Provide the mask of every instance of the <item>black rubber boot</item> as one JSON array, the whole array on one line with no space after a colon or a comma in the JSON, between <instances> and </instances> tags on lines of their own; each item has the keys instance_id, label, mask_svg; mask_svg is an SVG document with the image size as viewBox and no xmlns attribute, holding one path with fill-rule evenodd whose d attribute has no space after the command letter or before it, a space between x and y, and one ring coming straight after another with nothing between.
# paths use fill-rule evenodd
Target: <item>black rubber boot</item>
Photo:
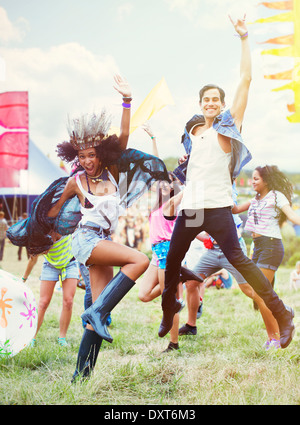
<instances>
[{"instance_id":1,"label":"black rubber boot","mask_svg":"<svg viewBox=\"0 0 300 425\"><path fill-rule=\"evenodd\" d=\"M79 349L77 360L76 368L72 378L72 383L77 381L79 379L86 379L89 377L95 366L98 355L102 342L102 338L95 332L85 328Z\"/></svg>"},{"instance_id":2,"label":"black rubber boot","mask_svg":"<svg viewBox=\"0 0 300 425\"><path fill-rule=\"evenodd\" d=\"M107 329L107 319L110 313L113 309L135 284L136 283L123 273L120 270L117 275L111 280L103 290L97 299L81 316L83 320L91 325L97 334L107 341L111 343L113 340Z\"/></svg>"}]
</instances>

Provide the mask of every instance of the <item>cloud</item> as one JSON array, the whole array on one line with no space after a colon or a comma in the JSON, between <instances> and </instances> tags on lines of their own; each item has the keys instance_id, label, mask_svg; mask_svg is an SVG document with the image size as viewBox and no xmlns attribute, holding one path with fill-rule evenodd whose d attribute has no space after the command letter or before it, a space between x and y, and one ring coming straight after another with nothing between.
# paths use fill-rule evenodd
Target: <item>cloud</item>
<instances>
[{"instance_id":1,"label":"cloud","mask_svg":"<svg viewBox=\"0 0 300 425\"><path fill-rule=\"evenodd\" d=\"M219 29L226 28L230 25L227 15L230 14L234 20L235 19L243 16L245 12L247 16L247 21L254 20L258 17L257 12L257 8L247 0L201 0L203 1L195 0L164 0L169 7L170 11L177 12L190 21L196 26L205 29ZM209 7L210 13L203 12ZM217 10L217 14L213 12Z\"/></svg>"},{"instance_id":2,"label":"cloud","mask_svg":"<svg viewBox=\"0 0 300 425\"><path fill-rule=\"evenodd\" d=\"M29 28L28 22L23 18L19 18L15 24L10 21L4 8L0 7L0 41L4 44L11 42L21 42L23 39L26 33Z\"/></svg>"},{"instance_id":3,"label":"cloud","mask_svg":"<svg viewBox=\"0 0 300 425\"><path fill-rule=\"evenodd\" d=\"M68 114L73 117L86 112L100 111L106 104L110 105L114 102L113 75L119 70L113 56L96 56L78 43L69 43L55 46L47 50L36 48L23 49L19 48L0 48L0 53L6 64L6 79L1 88L2 91L29 91L30 136L46 154L50 153L55 156L55 146L66 134L65 126Z\"/></svg>"},{"instance_id":4,"label":"cloud","mask_svg":"<svg viewBox=\"0 0 300 425\"><path fill-rule=\"evenodd\" d=\"M128 2L120 5L117 9L117 20L119 21L123 21L128 17L130 16L133 9L133 4Z\"/></svg>"}]
</instances>

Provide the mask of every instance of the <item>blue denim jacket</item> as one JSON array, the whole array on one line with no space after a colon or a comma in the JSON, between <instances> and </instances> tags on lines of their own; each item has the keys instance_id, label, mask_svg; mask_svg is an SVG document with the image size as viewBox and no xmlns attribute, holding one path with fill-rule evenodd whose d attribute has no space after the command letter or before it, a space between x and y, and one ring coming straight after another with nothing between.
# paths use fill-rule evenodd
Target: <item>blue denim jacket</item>
<instances>
[{"instance_id":1,"label":"blue denim jacket","mask_svg":"<svg viewBox=\"0 0 300 425\"><path fill-rule=\"evenodd\" d=\"M237 177L243 167L252 159L252 155L244 144L240 133L235 125L233 117L232 117L229 109L217 116L214 121L213 127L218 133L226 136L231 139L231 154L232 152L230 170L232 182ZM192 147L192 143L189 134L190 129L196 124L203 125L206 123L203 115L195 115L187 122L181 142L183 143L186 153L190 155ZM183 183L185 183L186 177L186 173L189 157L186 161L177 167L173 172L176 177Z\"/></svg>"}]
</instances>

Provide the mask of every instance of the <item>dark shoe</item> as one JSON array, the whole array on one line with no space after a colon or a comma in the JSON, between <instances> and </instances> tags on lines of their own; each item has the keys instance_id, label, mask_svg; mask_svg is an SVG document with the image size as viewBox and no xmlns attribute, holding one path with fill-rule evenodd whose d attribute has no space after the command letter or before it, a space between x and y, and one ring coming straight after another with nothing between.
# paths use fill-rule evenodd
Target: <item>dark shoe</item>
<instances>
[{"instance_id":1,"label":"dark shoe","mask_svg":"<svg viewBox=\"0 0 300 425\"><path fill-rule=\"evenodd\" d=\"M179 348L179 344L177 343L170 342L167 348L168 349L166 349L161 353L166 353L174 350L178 350Z\"/></svg>"},{"instance_id":2,"label":"dark shoe","mask_svg":"<svg viewBox=\"0 0 300 425\"><path fill-rule=\"evenodd\" d=\"M198 276L189 269L182 266L181 265L180 274L180 282L184 283L185 282L189 280L194 280L199 282L203 282L203 280L202 278Z\"/></svg>"},{"instance_id":3,"label":"dark shoe","mask_svg":"<svg viewBox=\"0 0 300 425\"><path fill-rule=\"evenodd\" d=\"M294 314L294 310L290 307L289 306L285 306L286 308L285 312L280 317L276 317L277 322L278 322L280 333L280 342L281 348L285 348L289 345L292 340L295 331L295 327L293 321Z\"/></svg>"},{"instance_id":4,"label":"dark shoe","mask_svg":"<svg viewBox=\"0 0 300 425\"><path fill-rule=\"evenodd\" d=\"M191 326L187 324L184 324L179 330L179 336L188 335L196 335L197 333L197 327L195 326Z\"/></svg>"},{"instance_id":5,"label":"dark shoe","mask_svg":"<svg viewBox=\"0 0 300 425\"><path fill-rule=\"evenodd\" d=\"M91 325L97 334L107 341L111 343L113 340L107 329L107 320L112 310L135 284L136 283L123 273L119 271L103 290L97 299L81 316L83 320Z\"/></svg>"},{"instance_id":6,"label":"dark shoe","mask_svg":"<svg viewBox=\"0 0 300 425\"><path fill-rule=\"evenodd\" d=\"M177 300L173 308L168 308L168 310L163 310L163 316L159 329L158 333L159 337L163 337L169 332L173 325L173 319L175 314L179 312L182 307L181 303Z\"/></svg>"}]
</instances>

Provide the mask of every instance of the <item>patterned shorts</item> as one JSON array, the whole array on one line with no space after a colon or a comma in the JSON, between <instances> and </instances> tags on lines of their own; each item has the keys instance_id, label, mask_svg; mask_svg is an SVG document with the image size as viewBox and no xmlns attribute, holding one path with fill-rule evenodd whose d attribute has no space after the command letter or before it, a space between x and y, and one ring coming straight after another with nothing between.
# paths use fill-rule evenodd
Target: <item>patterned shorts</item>
<instances>
[{"instance_id":1,"label":"patterned shorts","mask_svg":"<svg viewBox=\"0 0 300 425\"><path fill-rule=\"evenodd\" d=\"M165 269L166 267L166 261L169 249L170 243L170 241L163 241L152 245L152 250L155 254L158 260L159 265L158 265L160 269Z\"/></svg>"}]
</instances>

